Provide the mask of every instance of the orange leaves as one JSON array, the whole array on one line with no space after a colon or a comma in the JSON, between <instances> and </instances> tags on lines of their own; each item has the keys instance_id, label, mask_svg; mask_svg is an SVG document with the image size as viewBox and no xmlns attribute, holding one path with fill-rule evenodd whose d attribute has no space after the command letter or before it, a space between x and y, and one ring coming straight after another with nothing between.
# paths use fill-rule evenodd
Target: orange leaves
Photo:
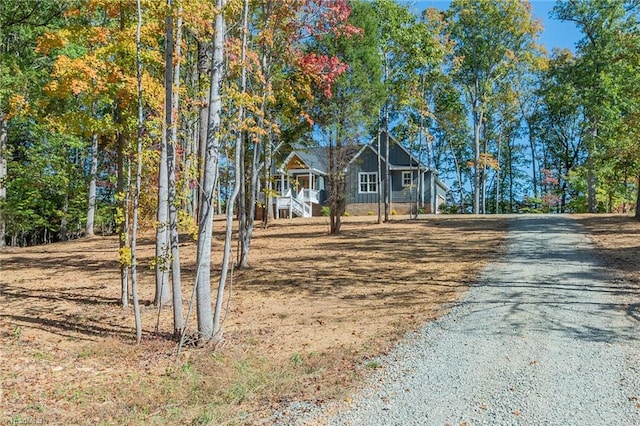
<instances>
[{"instance_id":1,"label":"orange leaves","mask_svg":"<svg viewBox=\"0 0 640 426\"><path fill-rule=\"evenodd\" d=\"M103 27L93 27L89 36L88 40L92 45L96 45L105 44L108 42L108 38L110 34L110 29Z\"/></svg>"},{"instance_id":2,"label":"orange leaves","mask_svg":"<svg viewBox=\"0 0 640 426\"><path fill-rule=\"evenodd\" d=\"M101 89L100 85L96 84L98 77L98 63L95 57L90 56L82 58L73 59L65 55L60 55L55 62L52 74L54 78L50 83L45 86L45 90L51 94L55 94L61 97L72 95L76 96L91 89L95 91Z\"/></svg>"},{"instance_id":3,"label":"orange leaves","mask_svg":"<svg viewBox=\"0 0 640 426\"><path fill-rule=\"evenodd\" d=\"M45 32L42 36L38 38L37 45L35 51L40 54L47 55L53 50L58 49L65 47L68 43L67 38L69 34L68 31L64 31L52 32Z\"/></svg>"}]
</instances>

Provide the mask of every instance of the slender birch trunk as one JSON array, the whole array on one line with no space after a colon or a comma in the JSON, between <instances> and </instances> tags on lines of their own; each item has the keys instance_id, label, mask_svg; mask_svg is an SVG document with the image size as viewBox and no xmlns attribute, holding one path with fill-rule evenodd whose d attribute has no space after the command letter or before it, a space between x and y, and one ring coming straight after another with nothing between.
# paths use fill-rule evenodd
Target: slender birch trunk
<instances>
[{"instance_id":1,"label":"slender birch trunk","mask_svg":"<svg viewBox=\"0 0 640 426\"><path fill-rule=\"evenodd\" d=\"M129 270L128 260L131 258L128 252L129 231L128 214L128 180L125 176L126 168L127 170L124 152L125 146L125 139L121 129L117 133L117 179L116 188L118 209L119 247L121 286L121 304L123 308L127 307L129 303L129 282L128 278ZM116 117L121 113L116 109Z\"/></svg>"},{"instance_id":2,"label":"slender birch trunk","mask_svg":"<svg viewBox=\"0 0 640 426\"><path fill-rule=\"evenodd\" d=\"M221 320L224 294L228 278L228 273L230 265L232 242L232 231L234 204L244 180L242 174L237 172L242 170L243 154L242 156L243 148L244 123L245 115L244 107L241 102L238 109L238 127L236 140L235 161L235 177L234 188L226 206L226 225L223 258L213 321L215 341L218 342L223 339L223 332ZM243 17L243 37L241 57L242 68L241 83L241 92L246 93L246 69L245 64L247 43L248 23L248 0L244 0Z\"/></svg>"},{"instance_id":3,"label":"slender birch trunk","mask_svg":"<svg viewBox=\"0 0 640 426\"><path fill-rule=\"evenodd\" d=\"M464 192L464 186L462 180L462 171L457 157L456 156L451 143L449 143L449 147L451 154L451 156L454 162L455 169L458 182L459 194L459 209L460 209L459 213L465 213ZM432 201L430 199L430 209L432 205ZM432 213L436 213L436 209L433 210Z\"/></svg>"},{"instance_id":4,"label":"slender birch trunk","mask_svg":"<svg viewBox=\"0 0 640 426\"><path fill-rule=\"evenodd\" d=\"M142 336L142 327L138 296L137 275L137 238L138 220L139 202L141 187L142 163L142 140L144 120L143 115L142 90L142 80L141 41L141 31L142 21L141 0L137 0L137 18L136 41L136 65L138 108L136 164L135 187L133 201L133 212L131 238L131 281L132 299L136 332L136 342L140 344Z\"/></svg>"},{"instance_id":5,"label":"slender birch trunk","mask_svg":"<svg viewBox=\"0 0 640 426\"><path fill-rule=\"evenodd\" d=\"M222 104L221 97L221 89L223 65L225 20L222 10L226 2L225 0L216 0L216 14L214 26L215 36L213 46L213 61L211 73L210 100L206 146L204 160L204 167L202 200L200 206L196 270L196 307L198 327L201 342L206 342L212 339L214 333L210 273L212 233L213 228L214 206L213 200L216 183L221 147L220 128Z\"/></svg>"},{"instance_id":6,"label":"slender birch trunk","mask_svg":"<svg viewBox=\"0 0 640 426\"><path fill-rule=\"evenodd\" d=\"M636 204L635 213L635 217L636 219L640 219L640 171L638 175L637 188Z\"/></svg>"},{"instance_id":7,"label":"slender birch trunk","mask_svg":"<svg viewBox=\"0 0 640 426\"><path fill-rule=\"evenodd\" d=\"M273 150L273 140L269 131L269 135L263 144L264 150L264 164L265 204L264 227L270 226L273 222L275 218L274 211L274 203L272 174Z\"/></svg>"},{"instance_id":8,"label":"slender birch trunk","mask_svg":"<svg viewBox=\"0 0 640 426\"><path fill-rule=\"evenodd\" d=\"M253 150L250 165L250 172L249 187L242 199L245 204L244 211L240 211L242 219L240 225L241 234L240 243L240 257L238 262L238 266L244 268L249 266L249 254L252 236L255 225L255 221L259 174L261 146L265 137L260 137ZM246 68L243 64L242 77L242 92L246 93ZM247 36L245 31L243 38L242 51L243 63L247 48ZM261 110L264 112L266 108L266 99L263 95ZM260 119L260 127L262 128L264 123L264 119ZM243 166L243 176L245 171Z\"/></svg>"},{"instance_id":9,"label":"slender birch trunk","mask_svg":"<svg viewBox=\"0 0 640 426\"><path fill-rule=\"evenodd\" d=\"M6 221L3 204L6 200L6 187L7 165L7 147L8 125L8 120L5 113L0 113L0 249L5 248Z\"/></svg>"},{"instance_id":10,"label":"slender birch trunk","mask_svg":"<svg viewBox=\"0 0 640 426\"><path fill-rule=\"evenodd\" d=\"M381 139L380 135L381 133L380 128L378 128L377 137L377 149L376 147L377 155L377 175L376 179L377 201L377 225L382 223L382 196L381 161Z\"/></svg>"},{"instance_id":11,"label":"slender birch trunk","mask_svg":"<svg viewBox=\"0 0 640 426\"><path fill-rule=\"evenodd\" d=\"M178 220L176 192L176 149L178 145L177 129L178 125L177 119L179 103L180 70L182 27L182 7L180 4L176 35L176 43L171 37L171 52L166 56L171 58L171 67L166 67L172 74L171 78L172 86L169 92L171 96L165 103L169 110L167 128L167 175L168 179L167 184L168 195L167 200L168 210L171 269L171 277L173 301L174 336L180 335L183 327L182 296L181 283L181 269L179 251L179 243ZM173 30L173 18L170 14L168 18L172 24L167 26ZM168 6L171 7L171 0L168 0Z\"/></svg>"},{"instance_id":12,"label":"slender birch trunk","mask_svg":"<svg viewBox=\"0 0 640 426\"><path fill-rule=\"evenodd\" d=\"M384 219L385 223L389 222L390 208L390 203L391 181L389 160L390 158L390 149L389 124L389 120L388 103L385 107L385 171L384 194Z\"/></svg>"},{"instance_id":13,"label":"slender birch trunk","mask_svg":"<svg viewBox=\"0 0 640 426\"><path fill-rule=\"evenodd\" d=\"M96 183L97 177L98 155L98 135L94 133L92 136L90 170L90 177L88 193L88 199L87 220L85 228L85 234L90 237L94 235L95 212L96 208Z\"/></svg>"},{"instance_id":14,"label":"slender birch trunk","mask_svg":"<svg viewBox=\"0 0 640 426\"><path fill-rule=\"evenodd\" d=\"M498 166L496 170L496 188L495 195L496 199L495 204L495 214L501 214L500 207L500 200L501 194L500 189L501 181L500 183L501 175L501 170L500 166L501 156L501 143L500 138L498 138L497 157L497 162Z\"/></svg>"},{"instance_id":15,"label":"slender birch trunk","mask_svg":"<svg viewBox=\"0 0 640 426\"><path fill-rule=\"evenodd\" d=\"M480 94L480 83L477 77L474 82L474 89L468 89L473 99L473 109L474 143L474 174L473 178L474 182L474 199L473 214L480 214L480 197L481 187L480 164L480 143L482 128L483 115L481 101L479 98Z\"/></svg>"},{"instance_id":16,"label":"slender birch trunk","mask_svg":"<svg viewBox=\"0 0 640 426\"><path fill-rule=\"evenodd\" d=\"M158 184L157 222L156 237L156 257L155 270L156 290L154 304L160 308L171 304L171 297L169 284L170 256L169 225L169 191L168 184L169 180L168 159L169 132L172 121L173 68L173 53L174 49L173 26L173 18L170 11L165 20L165 98L164 108L165 112L164 122L161 139ZM171 6L171 0L167 0L168 5Z\"/></svg>"},{"instance_id":17,"label":"slender birch trunk","mask_svg":"<svg viewBox=\"0 0 640 426\"><path fill-rule=\"evenodd\" d=\"M207 145L210 98L211 90L203 90L201 87L202 96L200 100L199 116L198 147L198 180L200 183L204 182L205 166L205 161ZM210 57L208 53L212 46L210 42L205 42L198 40L198 58L197 62L198 74L198 81L201 82L205 79L205 76L210 76L212 66ZM197 191L197 205L200 206L202 202L204 189L201 184ZM199 212L196 208L196 218L199 217Z\"/></svg>"},{"instance_id":18,"label":"slender birch trunk","mask_svg":"<svg viewBox=\"0 0 640 426\"><path fill-rule=\"evenodd\" d=\"M247 202L245 208L247 211L244 215L244 220L242 224L243 232L241 242L240 258L238 263L240 267L244 268L249 266L249 254L252 235L255 225L255 220L257 196L258 171L260 147L259 145L254 147L250 164L251 164L250 178Z\"/></svg>"}]
</instances>

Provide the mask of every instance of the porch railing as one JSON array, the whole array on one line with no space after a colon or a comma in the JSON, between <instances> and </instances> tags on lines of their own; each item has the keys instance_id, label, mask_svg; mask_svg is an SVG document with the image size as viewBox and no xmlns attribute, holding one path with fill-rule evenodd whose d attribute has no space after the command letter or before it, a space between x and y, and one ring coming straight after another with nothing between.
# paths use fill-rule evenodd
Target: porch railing
<instances>
[{"instance_id":1,"label":"porch railing","mask_svg":"<svg viewBox=\"0 0 640 426\"><path fill-rule=\"evenodd\" d=\"M276 205L277 211L284 210L289 210L289 216L295 215L301 217L312 217L311 207L307 204L291 196L281 196L276 198Z\"/></svg>"}]
</instances>

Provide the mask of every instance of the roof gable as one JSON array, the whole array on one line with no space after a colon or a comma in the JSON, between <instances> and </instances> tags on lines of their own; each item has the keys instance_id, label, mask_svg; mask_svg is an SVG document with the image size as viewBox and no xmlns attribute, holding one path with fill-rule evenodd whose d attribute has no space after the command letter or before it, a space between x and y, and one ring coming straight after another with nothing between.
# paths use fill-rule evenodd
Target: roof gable
<instances>
[{"instance_id":1,"label":"roof gable","mask_svg":"<svg viewBox=\"0 0 640 426\"><path fill-rule=\"evenodd\" d=\"M287 161L283 164L283 169L287 170L294 169L305 169L309 168L309 165L302 160L295 152L292 152L293 155L290 155Z\"/></svg>"},{"instance_id":2,"label":"roof gable","mask_svg":"<svg viewBox=\"0 0 640 426\"><path fill-rule=\"evenodd\" d=\"M419 166L425 169L427 168L402 145L390 135L384 131L381 131L378 136L372 138L370 142L362 147L355 156L351 160L349 164L353 163L360 156L369 148L377 157L378 153L378 144L384 150L386 146L386 141L391 140L392 142L389 147L390 154L389 159L389 167L415 167ZM385 159L385 155L381 152L381 160L384 164Z\"/></svg>"},{"instance_id":3,"label":"roof gable","mask_svg":"<svg viewBox=\"0 0 640 426\"><path fill-rule=\"evenodd\" d=\"M279 170L286 170L305 169L314 170L319 173L324 174L328 173L328 155L326 147L314 147L294 146L292 152L286 157Z\"/></svg>"}]
</instances>

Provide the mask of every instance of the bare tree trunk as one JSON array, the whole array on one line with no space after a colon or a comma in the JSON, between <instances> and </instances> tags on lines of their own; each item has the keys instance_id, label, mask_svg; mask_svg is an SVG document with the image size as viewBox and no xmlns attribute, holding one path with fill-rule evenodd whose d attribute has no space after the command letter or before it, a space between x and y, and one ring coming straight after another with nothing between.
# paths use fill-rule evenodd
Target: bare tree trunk
<instances>
[{"instance_id":1,"label":"bare tree trunk","mask_svg":"<svg viewBox=\"0 0 640 426\"><path fill-rule=\"evenodd\" d=\"M98 155L98 135L94 133L92 136L90 170L90 177L88 195L88 199L87 220L85 228L85 234L90 237L94 236L94 228L96 204L96 183L97 177Z\"/></svg>"},{"instance_id":2,"label":"bare tree trunk","mask_svg":"<svg viewBox=\"0 0 640 426\"><path fill-rule=\"evenodd\" d=\"M0 113L0 249L5 248L6 221L3 204L6 200L6 187L7 165L7 147L8 125L8 120L5 113Z\"/></svg>"},{"instance_id":3,"label":"bare tree trunk","mask_svg":"<svg viewBox=\"0 0 640 426\"><path fill-rule=\"evenodd\" d=\"M487 178L488 174L487 170L488 170L486 158L482 165L481 182L481 213L486 215L487 211L486 208L487 208L486 204L487 194ZM488 144L486 134L484 138L483 149L482 154L486 155L488 151Z\"/></svg>"},{"instance_id":4,"label":"bare tree trunk","mask_svg":"<svg viewBox=\"0 0 640 426\"><path fill-rule=\"evenodd\" d=\"M241 244L241 253L239 265L241 267L249 267L249 254L252 235L255 225L256 204L257 186L259 173L258 172L258 168L260 148L258 143L254 148L251 163L250 181L248 197L248 211L245 217L244 232Z\"/></svg>"},{"instance_id":5,"label":"bare tree trunk","mask_svg":"<svg viewBox=\"0 0 640 426\"><path fill-rule=\"evenodd\" d=\"M598 130L595 126L591 131L591 135L592 139L589 143L589 149L588 156L586 161L587 169L587 193L588 209L589 213L595 213L597 208L596 191L596 178L594 170L593 157L593 151L592 147L594 146L596 138L598 137Z\"/></svg>"},{"instance_id":6,"label":"bare tree trunk","mask_svg":"<svg viewBox=\"0 0 640 426\"><path fill-rule=\"evenodd\" d=\"M389 146L390 142L389 131L389 102L387 98L384 106L385 110L384 115L385 145L385 157L384 201L384 221L385 223L389 221L390 207L390 178L389 155ZM388 55L385 54L384 61L384 79L385 85L389 78L389 66L388 62L389 60Z\"/></svg>"},{"instance_id":7,"label":"bare tree trunk","mask_svg":"<svg viewBox=\"0 0 640 426\"><path fill-rule=\"evenodd\" d=\"M501 176L500 172L501 168L500 166L501 156L501 141L499 137L497 143L498 144L497 151L497 162L498 166L496 170L496 185L495 198L496 196L495 205L495 214L501 214L500 208L500 204L501 190L500 192L501 180L500 182Z\"/></svg>"},{"instance_id":8,"label":"bare tree trunk","mask_svg":"<svg viewBox=\"0 0 640 426\"><path fill-rule=\"evenodd\" d=\"M196 300L198 329L201 342L210 341L214 333L211 297L210 265L211 261L211 249L214 209L213 199L217 176L221 145L219 133L222 107L221 92L223 65L225 21L222 9L225 4L225 0L216 0L216 6L217 12L214 27L215 32L213 60L211 76L210 99L206 146L204 161L204 168L202 201L200 205L197 255Z\"/></svg>"},{"instance_id":9,"label":"bare tree trunk","mask_svg":"<svg viewBox=\"0 0 640 426\"><path fill-rule=\"evenodd\" d=\"M200 100L199 117L199 124L198 163L198 169L199 171L198 182L204 182L205 165L205 160L207 144L210 100L210 96L211 90L204 90L201 87L200 90L203 94ZM205 75L210 77L211 69L211 58L207 51L212 47L211 43L198 40L198 58L197 62L198 70L198 81L201 82L205 79ZM201 206L204 189L201 184L197 191L198 197L198 206ZM196 217L199 217L199 212L196 211Z\"/></svg>"},{"instance_id":10,"label":"bare tree trunk","mask_svg":"<svg viewBox=\"0 0 640 426\"><path fill-rule=\"evenodd\" d=\"M453 151L452 147L451 149L452 153L452 157L454 161L458 183L459 191L459 205L460 213L464 213L465 211L464 192L464 188L462 180L462 171L460 167L459 162ZM436 213L433 210L432 213ZM433 197L433 194L430 196ZM431 206L431 199L430 204Z\"/></svg>"},{"instance_id":11,"label":"bare tree trunk","mask_svg":"<svg viewBox=\"0 0 640 426\"><path fill-rule=\"evenodd\" d=\"M342 118L334 131L329 144L329 197L331 220L331 224L330 233L335 234L340 233L341 227L341 218L346 209L346 190L344 169L346 165L345 160L345 147L342 139L343 135L342 128L342 124L345 118Z\"/></svg>"},{"instance_id":12,"label":"bare tree trunk","mask_svg":"<svg viewBox=\"0 0 640 426\"><path fill-rule=\"evenodd\" d=\"M512 162L513 156L513 148L511 142L513 141L509 141L507 146L508 150L509 164L509 199L510 213L514 213L515 207L514 184L514 179L513 160Z\"/></svg>"},{"instance_id":13,"label":"bare tree trunk","mask_svg":"<svg viewBox=\"0 0 640 426\"><path fill-rule=\"evenodd\" d=\"M378 126L377 137L377 146L376 150L377 152L377 175L376 179L377 205L377 225L382 223L382 185L381 172L382 174L381 165L381 146L380 144L381 140L380 136L381 132Z\"/></svg>"},{"instance_id":14,"label":"bare tree trunk","mask_svg":"<svg viewBox=\"0 0 640 426\"><path fill-rule=\"evenodd\" d=\"M638 175L637 190L636 202L635 213L635 217L636 219L640 219L640 171Z\"/></svg>"},{"instance_id":15,"label":"bare tree trunk","mask_svg":"<svg viewBox=\"0 0 640 426\"><path fill-rule=\"evenodd\" d=\"M269 227L275 218L274 213L274 206L273 187L272 178L273 146L273 141L271 136L271 132L268 132L268 137L263 138L264 154L264 181L265 203L264 226Z\"/></svg>"},{"instance_id":16,"label":"bare tree trunk","mask_svg":"<svg viewBox=\"0 0 640 426\"><path fill-rule=\"evenodd\" d=\"M168 191L169 173L167 168L169 163L168 156L169 134L172 121L173 73L173 54L174 50L173 21L170 11L165 20L165 78L164 82L165 94L164 110L165 110L164 124L162 129L158 181L158 195L157 214L155 274L156 288L154 302L157 307L167 306L172 302L169 283L170 262L169 209L169 195ZM171 6L171 0L167 0L169 6Z\"/></svg>"},{"instance_id":17,"label":"bare tree trunk","mask_svg":"<svg viewBox=\"0 0 640 426\"><path fill-rule=\"evenodd\" d=\"M473 93L473 108L474 142L474 199L473 214L480 214L480 190L481 180L479 168L480 166L480 139L481 139L483 115L481 101L478 97L480 96L480 82L476 77L474 84L474 90L469 90L470 93Z\"/></svg>"},{"instance_id":18,"label":"bare tree trunk","mask_svg":"<svg viewBox=\"0 0 640 426\"><path fill-rule=\"evenodd\" d=\"M271 177L273 156L273 144L272 133L270 129L264 129L264 123L267 116L267 98L272 95L271 84L270 86L271 68L270 57L265 46L262 51L261 58L261 64L262 72L265 77L263 85L263 95L261 107L260 127L266 131L266 136L261 136L264 162L263 164L264 170L263 176L264 180L265 205L263 219L264 226L268 227L274 219L274 213L273 186L271 181ZM271 12L271 3L269 2L265 7L265 15L269 16Z\"/></svg>"},{"instance_id":19,"label":"bare tree trunk","mask_svg":"<svg viewBox=\"0 0 640 426\"><path fill-rule=\"evenodd\" d=\"M129 239L128 206L128 179L125 178L126 166L124 153L126 141L121 128L117 133L117 179L116 188L118 209L117 220L118 221L120 270L121 280L121 304L123 308L128 306L129 302L129 282L128 280L130 253L128 253L129 248L128 243ZM116 105L116 122L120 121L120 111Z\"/></svg>"},{"instance_id":20,"label":"bare tree trunk","mask_svg":"<svg viewBox=\"0 0 640 426\"><path fill-rule=\"evenodd\" d=\"M218 289L213 323L214 331L214 339L217 343L223 339L223 331L221 322L224 293L227 282L231 256L233 215L235 201L240 191L240 187L243 186L244 176L239 171L243 170L242 165L243 160L244 130L244 126L245 114L244 107L241 103L238 109L238 131L236 139L235 162L235 177L234 188L226 206L226 225L223 258L220 279ZM249 0L244 0L243 7L243 22L242 30L243 36L241 58L241 62L244 64L246 57L248 25L248 12ZM246 68L243 64L241 79L241 93L246 93Z\"/></svg>"},{"instance_id":21,"label":"bare tree trunk","mask_svg":"<svg viewBox=\"0 0 640 426\"><path fill-rule=\"evenodd\" d=\"M195 224L197 220L197 212L198 186L193 184L200 178L198 170L199 158L198 160L199 146L199 123L196 121L182 120L182 127L186 135L185 151L183 156L184 160L187 183L189 194L187 198L185 208ZM191 56L185 59L185 63L192 64L187 70L187 75L185 78L192 90L198 90L197 54L195 59ZM185 55L189 55L190 52L189 45L190 38L186 38L187 47Z\"/></svg>"},{"instance_id":22,"label":"bare tree trunk","mask_svg":"<svg viewBox=\"0 0 640 426\"><path fill-rule=\"evenodd\" d=\"M389 221L390 207L390 199L391 185L390 181L391 177L389 162L390 152L390 139L388 131L389 131L389 117L388 108L389 107L385 106L385 165L384 198L384 219L385 223Z\"/></svg>"},{"instance_id":23,"label":"bare tree trunk","mask_svg":"<svg viewBox=\"0 0 640 426\"><path fill-rule=\"evenodd\" d=\"M474 190L473 213L478 215L480 212L480 174L479 165L480 161L479 157L480 151L480 126L479 119L475 118L477 114L474 114L474 182Z\"/></svg>"},{"instance_id":24,"label":"bare tree trunk","mask_svg":"<svg viewBox=\"0 0 640 426\"><path fill-rule=\"evenodd\" d=\"M68 224L68 220L69 200L68 187L65 191L64 201L62 208L62 214L60 224L60 228L58 233L58 237L59 241L65 241L69 239ZM46 244L46 240L44 243Z\"/></svg>"},{"instance_id":25,"label":"bare tree trunk","mask_svg":"<svg viewBox=\"0 0 640 426\"><path fill-rule=\"evenodd\" d=\"M142 152L143 121L142 84L141 37L142 16L141 5L141 0L137 0L137 18L136 41L136 68L137 84L138 110L136 164L137 164L135 182L135 189L133 201L133 219L131 235L131 249L132 299L134 311L134 316L136 332L136 342L140 344L142 336L142 328L138 297L137 274L137 240L138 218L139 202L141 187L142 163L143 163Z\"/></svg>"},{"instance_id":26,"label":"bare tree trunk","mask_svg":"<svg viewBox=\"0 0 640 426\"><path fill-rule=\"evenodd\" d=\"M167 149L168 201L169 237L171 252L171 272L174 332L174 336L180 335L183 327L182 297L181 282L181 270L179 250L179 240L176 189L176 149L178 145L177 129L178 125L177 119L179 102L180 71L182 27L182 7L180 4L177 28L176 44L172 43L172 52L166 56L171 56L171 67L166 67L172 74L172 83L170 100L167 100L166 105L169 109L167 126L168 138ZM173 28L173 19L170 14L167 19L172 21L169 27ZM168 5L171 6L171 0L168 0ZM176 60L174 64L174 52Z\"/></svg>"},{"instance_id":27,"label":"bare tree trunk","mask_svg":"<svg viewBox=\"0 0 640 426\"><path fill-rule=\"evenodd\" d=\"M533 126L527 121L529 132L529 140L531 152L532 170L532 179L534 195L534 198L538 198L539 191L538 190L538 177L537 175L538 171L536 165L536 152L535 147L536 149L535 141L533 133Z\"/></svg>"}]
</instances>

